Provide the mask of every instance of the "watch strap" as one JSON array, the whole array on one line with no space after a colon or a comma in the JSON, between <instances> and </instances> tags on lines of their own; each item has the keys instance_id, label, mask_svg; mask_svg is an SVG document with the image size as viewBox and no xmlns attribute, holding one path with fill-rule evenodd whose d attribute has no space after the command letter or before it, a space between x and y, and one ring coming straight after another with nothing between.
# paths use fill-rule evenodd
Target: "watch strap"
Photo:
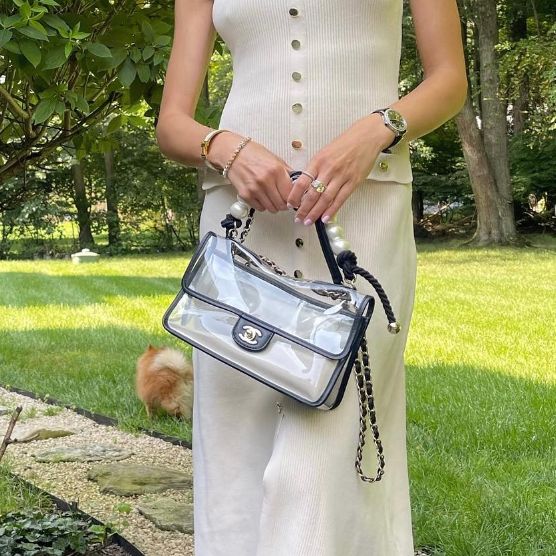
<instances>
[{"instance_id":1,"label":"watch strap","mask_svg":"<svg viewBox=\"0 0 556 556\"><path fill-rule=\"evenodd\" d=\"M395 146L403 137L405 133L399 133L393 130L396 134L391 143L385 148L381 152L388 153L386 154L391 154L391 148ZM383 108L372 111L371 114L378 113L382 116L385 125L390 129L392 129L385 123L385 113L388 108Z\"/></svg>"},{"instance_id":2,"label":"watch strap","mask_svg":"<svg viewBox=\"0 0 556 556\"><path fill-rule=\"evenodd\" d=\"M390 154L391 153L390 149L396 145L403 137L403 134L399 134L401 135L396 135L390 145L384 149L383 148L382 152Z\"/></svg>"}]
</instances>

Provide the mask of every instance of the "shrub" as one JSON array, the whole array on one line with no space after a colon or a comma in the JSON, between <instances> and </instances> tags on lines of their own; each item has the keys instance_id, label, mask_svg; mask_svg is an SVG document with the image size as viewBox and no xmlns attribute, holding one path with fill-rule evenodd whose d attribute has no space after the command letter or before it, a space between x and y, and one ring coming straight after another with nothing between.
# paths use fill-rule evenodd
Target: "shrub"
<instances>
[{"instance_id":1,"label":"shrub","mask_svg":"<svg viewBox=\"0 0 556 556\"><path fill-rule=\"evenodd\" d=\"M104 545L112 531L110 526L98 525L94 524L81 514L77 512L44 513L40 510L29 509L10 512L0 516L0 555L5 556L70 556L87 554L89 549L99 545Z\"/></svg>"}]
</instances>

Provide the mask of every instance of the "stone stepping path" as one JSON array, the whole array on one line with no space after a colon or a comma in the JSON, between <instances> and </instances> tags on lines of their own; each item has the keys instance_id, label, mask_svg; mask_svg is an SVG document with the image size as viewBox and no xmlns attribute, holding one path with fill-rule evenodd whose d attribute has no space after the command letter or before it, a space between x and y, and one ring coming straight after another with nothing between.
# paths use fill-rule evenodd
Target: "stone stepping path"
<instances>
[{"instance_id":1,"label":"stone stepping path","mask_svg":"<svg viewBox=\"0 0 556 556\"><path fill-rule=\"evenodd\" d=\"M115 464L111 465L96 466L90 469L87 474L88 479L95 481L99 484L101 492L125 496L130 496L148 493L159 493L170 489L185 490L192 488L192 479L191 475L173 469L140 465Z\"/></svg>"},{"instance_id":2,"label":"stone stepping path","mask_svg":"<svg viewBox=\"0 0 556 556\"><path fill-rule=\"evenodd\" d=\"M18 427L17 424L11 436L13 440L19 443L24 443L39 440L46 440L52 438L58 438L73 435L75 431L69 431L62 429L34 427Z\"/></svg>"},{"instance_id":3,"label":"stone stepping path","mask_svg":"<svg viewBox=\"0 0 556 556\"><path fill-rule=\"evenodd\" d=\"M191 504L176 502L175 500L164 498L160 498L150 502L146 501L137 506L138 511L156 524L160 529L172 531L179 531L189 534L193 534L193 505Z\"/></svg>"},{"instance_id":4,"label":"stone stepping path","mask_svg":"<svg viewBox=\"0 0 556 556\"><path fill-rule=\"evenodd\" d=\"M9 445L4 456L12 471L43 489L69 502L76 501L82 510L105 523L111 522L118 528L118 532L148 556L193 556L193 524L192 457L191 450L142 433L127 433L116 428L99 424L66 408L52 415L52 405L0 388L0 432L3 437L12 413L17 405L23 405L23 410L12 435L18 441ZM428 556L430 552L418 549L414 556ZM126 463L111 463L123 459Z\"/></svg>"},{"instance_id":5,"label":"stone stepping path","mask_svg":"<svg viewBox=\"0 0 556 556\"><path fill-rule=\"evenodd\" d=\"M104 445L97 445L73 446L60 446L36 452L32 454L36 461L54 463L79 461L84 462L108 460L108 461L121 460L131 457L133 452L116 446Z\"/></svg>"},{"instance_id":6,"label":"stone stepping path","mask_svg":"<svg viewBox=\"0 0 556 556\"><path fill-rule=\"evenodd\" d=\"M113 522L122 535L148 556L193 556L192 456L190 450L142 433L128 433L113 427L101 425L68 409L62 408L53 416L52 405L0 388L0 433L5 433L13 408L22 404L23 410L12 435L18 441L9 445L4 456L12 471L43 489L67 501L77 501L81 509L105 523Z\"/></svg>"}]
</instances>

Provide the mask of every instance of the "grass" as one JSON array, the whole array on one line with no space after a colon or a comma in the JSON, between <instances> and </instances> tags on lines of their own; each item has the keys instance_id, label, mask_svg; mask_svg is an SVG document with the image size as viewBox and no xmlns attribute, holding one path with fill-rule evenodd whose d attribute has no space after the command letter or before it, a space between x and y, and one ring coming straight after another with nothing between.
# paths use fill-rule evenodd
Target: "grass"
<instances>
[{"instance_id":1,"label":"grass","mask_svg":"<svg viewBox=\"0 0 556 556\"><path fill-rule=\"evenodd\" d=\"M24 483L13 479L10 473L10 469L6 463L2 462L0 464L0 516L9 512L17 510L30 509L34 508L37 509L51 510L53 506L51 500L44 494L36 490Z\"/></svg>"},{"instance_id":2,"label":"grass","mask_svg":"<svg viewBox=\"0 0 556 556\"><path fill-rule=\"evenodd\" d=\"M536 238L539 248L479 250L459 247L453 243L420 243L417 297L406 356L408 444L415 544L438 556L491 556L496 555L547 556L556 554L556 376L553 331L556 313L554 301L556 268L556 240L546 237ZM0 262L0 332L0 381L118 418L128 430L151 425L133 391L134 361L149 342L184 347L161 328L161 316L177 291L187 260L185 256L163 256L106 258L92 266L73 265L65 261L23 262ZM169 417L160 416L153 427L166 433L190 440L190 427Z\"/></svg>"},{"instance_id":3,"label":"grass","mask_svg":"<svg viewBox=\"0 0 556 556\"><path fill-rule=\"evenodd\" d=\"M0 262L0 330L2 337L0 348L0 383L19 387L97 412L118 418L126 430L137 430L139 426L148 427L152 426L134 393L135 360L149 343L185 347L163 330L161 323L162 314L179 289L179 280L188 261L184 255L106 258L93 265L74 265L66 260ZM156 421L156 430L190 440L190 426L176 419L164 417Z\"/></svg>"},{"instance_id":4,"label":"grass","mask_svg":"<svg viewBox=\"0 0 556 556\"><path fill-rule=\"evenodd\" d=\"M407 351L408 443L413 515L416 545L439 547L435 554L466 556L513 554L523 556L556 555L556 418L556 374L553 329L556 318L556 270L555 243L550 244L543 238L544 249L442 249L430 244L420 245L417 299Z\"/></svg>"}]
</instances>

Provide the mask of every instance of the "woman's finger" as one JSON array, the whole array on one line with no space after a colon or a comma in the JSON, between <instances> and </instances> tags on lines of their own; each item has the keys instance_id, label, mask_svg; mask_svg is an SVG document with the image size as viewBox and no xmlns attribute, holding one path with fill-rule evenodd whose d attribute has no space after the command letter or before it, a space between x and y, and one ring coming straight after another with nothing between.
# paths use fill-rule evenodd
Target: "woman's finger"
<instances>
[{"instance_id":1,"label":"woman's finger","mask_svg":"<svg viewBox=\"0 0 556 556\"><path fill-rule=\"evenodd\" d=\"M322 213L321 219L326 222L332 218L337 212L352 193L354 189L354 187L347 185L350 182L346 182L340 189L337 194L331 205Z\"/></svg>"},{"instance_id":2,"label":"woman's finger","mask_svg":"<svg viewBox=\"0 0 556 556\"><path fill-rule=\"evenodd\" d=\"M295 208L300 207L302 198L305 192L311 185L312 179L305 174L301 174L300 176L295 179L292 189L289 196L287 200L288 204ZM308 166L306 171L313 176L317 176L317 170L314 166L314 163L310 162Z\"/></svg>"},{"instance_id":3,"label":"woman's finger","mask_svg":"<svg viewBox=\"0 0 556 556\"><path fill-rule=\"evenodd\" d=\"M264 211L265 207L264 206L259 199L254 196L252 196L248 190L238 190L238 194L245 202L249 206L254 208L259 211Z\"/></svg>"},{"instance_id":4,"label":"woman's finger","mask_svg":"<svg viewBox=\"0 0 556 556\"><path fill-rule=\"evenodd\" d=\"M284 187L281 183L286 177L282 171L280 173L272 182L266 183L264 189L265 193L276 209L276 211L285 210L287 209L286 202L282 194L280 189Z\"/></svg>"},{"instance_id":5,"label":"woman's finger","mask_svg":"<svg viewBox=\"0 0 556 556\"><path fill-rule=\"evenodd\" d=\"M269 212L275 213L280 210L275 204L273 200L269 194L271 192L260 186L254 193L254 197L263 205L265 209L271 211ZM277 193L276 189L274 189L274 192Z\"/></svg>"},{"instance_id":6,"label":"woman's finger","mask_svg":"<svg viewBox=\"0 0 556 556\"><path fill-rule=\"evenodd\" d=\"M284 208L287 208L287 201L292 190L294 185L289 174L293 170L290 166L286 164L284 168L284 172L278 178L276 184L281 198L284 204Z\"/></svg>"},{"instance_id":7,"label":"woman's finger","mask_svg":"<svg viewBox=\"0 0 556 556\"><path fill-rule=\"evenodd\" d=\"M331 180L331 181L323 192L319 194L319 197L316 202L308 212L305 218L305 222L309 225L316 221L334 202L339 192L348 186L349 182L343 182L339 180Z\"/></svg>"},{"instance_id":8,"label":"woman's finger","mask_svg":"<svg viewBox=\"0 0 556 556\"><path fill-rule=\"evenodd\" d=\"M308 190L306 194L302 197L301 203L298 209L297 209L295 221L298 222L302 222L306 225L309 225L313 223L313 221L309 221L307 215L319 201L320 197L323 193L319 193L310 185Z\"/></svg>"},{"instance_id":9,"label":"woman's finger","mask_svg":"<svg viewBox=\"0 0 556 556\"><path fill-rule=\"evenodd\" d=\"M293 184L288 197L287 202L288 206L294 208L298 208L305 193L310 187L311 179L303 175L299 176L301 177L296 178Z\"/></svg>"}]
</instances>

